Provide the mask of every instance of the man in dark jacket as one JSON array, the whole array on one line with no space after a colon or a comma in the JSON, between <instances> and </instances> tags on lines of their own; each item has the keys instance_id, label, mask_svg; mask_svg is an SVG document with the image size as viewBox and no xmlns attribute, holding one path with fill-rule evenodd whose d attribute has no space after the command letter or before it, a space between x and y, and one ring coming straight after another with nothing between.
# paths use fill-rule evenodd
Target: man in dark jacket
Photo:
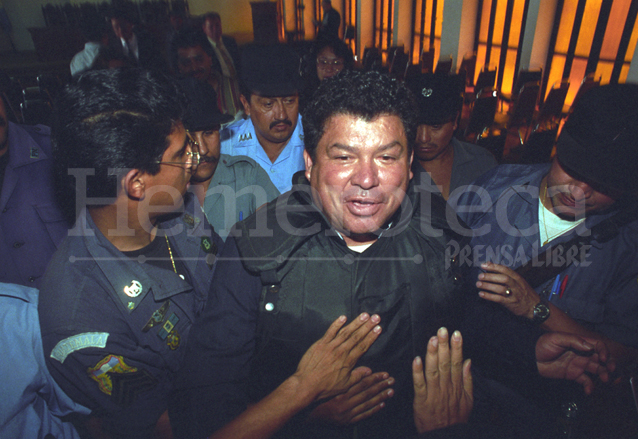
<instances>
[{"instance_id":1,"label":"man in dark jacket","mask_svg":"<svg viewBox=\"0 0 638 439\"><path fill-rule=\"evenodd\" d=\"M379 315L383 331L358 363L375 372L335 399L316 402L285 425L276 437L401 438L468 420L472 394L466 385L470 367L457 358L453 372L441 366L441 374L454 377L450 407L432 400L431 375L426 372L429 394L419 382L424 367L416 358L449 338L446 328L459 329L465 307L473 301L463 291L463 272L445 255L450 241L465 241L447 223L445 202L411 182L412 140L415 134L415 113L409 90L377 72L347 72L324 84L307 110L305 158L306 170L295 175L293 188L237 226L243 234L227 240L211 290L215 296L194 329L178 388L182 424L191 430L185 436L204 437L241 412L249 402L260 401L294 373L302 355L339 314L353 318L363 312ZM606 375L598 366L598 354L585 358L564 350L572 342L589 351L580 338L565 339L559 334L538 335L531 327L512 325L505 330L499 326L464 332L466 340L492 337L501 350L490 359L516 371L519 377L540 373L553 377L565 377L564 364L576 366L576 377L589 387L591 383L583 368ZM460 333L450 331L452 342L460 343ZM440 415L456 411L455 416Z\"/></svg>"}]
</instances>

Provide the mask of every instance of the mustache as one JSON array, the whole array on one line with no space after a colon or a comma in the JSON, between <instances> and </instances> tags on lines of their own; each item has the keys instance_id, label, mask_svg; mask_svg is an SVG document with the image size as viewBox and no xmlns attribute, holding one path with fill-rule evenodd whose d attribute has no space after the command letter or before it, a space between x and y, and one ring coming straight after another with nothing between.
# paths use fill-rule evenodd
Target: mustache
<instances>
[{"instance_id":1,"label":"mustache","mask_svg":"<svg viewBox=\"0 0 638 439\"><path fill-rule=\"evenodd\" d=\"M209 156L204 156L200 155L200 162L204 162L215 163L219 162L219 157Z\"/></svg>"},{"instance_id":2,"label":"mustache","mask_svg":"<svg viewBox=\"0 0 638 439\"><path fill-rule=\"evenodd\" d=\"M276 120L271 123L269 127L269 129L271 129L277 125L281 124L282 123L292 126L292 122L288 119L283 119L285 120Z\"/></svg>"}]
</instances>

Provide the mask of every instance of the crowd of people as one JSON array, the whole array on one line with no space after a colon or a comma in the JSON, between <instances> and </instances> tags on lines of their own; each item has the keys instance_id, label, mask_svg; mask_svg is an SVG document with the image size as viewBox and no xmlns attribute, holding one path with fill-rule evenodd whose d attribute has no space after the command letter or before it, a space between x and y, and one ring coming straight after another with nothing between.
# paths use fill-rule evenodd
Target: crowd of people
<instances>
[{"instance_id":1,"label":"crowd of people","mask_svg":"<svg viewBox=\"0 0 638 439\"><path fill-rule=\"evenodd\" d=\"M463 103L462 86L454 75L422 74L402 83L381 72L357 70L349 46L334 37L340 17L326 0L319 38L305 58L288 45L238 45L222 33L221 16L212 12L189 24L177 15L163 55L127 14L115 13L108 21L116 38L107 43L101 23L88 28L86 48L71 63L72 78L56 98L54 127L22 126L9 121L0 101L0 319L3 323L1 372L6 396L0 402L0 436L50 438L438 438L543 438L586 437L587 418L575 423L574 412L597 413L598 428L622 438L615 421L586 395L612 391L634 429L638 425L629 384L638 359L638 148L638 84L611 84L594 88L580 99L563 126L552 163L536 165L499 165L488 151L455 138Z\"/></svg>"}]
</instances>

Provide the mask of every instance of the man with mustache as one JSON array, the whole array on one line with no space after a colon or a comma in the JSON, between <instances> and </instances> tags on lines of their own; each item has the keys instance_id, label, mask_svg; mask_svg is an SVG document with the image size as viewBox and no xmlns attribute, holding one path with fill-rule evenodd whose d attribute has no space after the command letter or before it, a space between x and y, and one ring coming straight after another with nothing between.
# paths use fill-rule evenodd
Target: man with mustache
<instances>
[{"instance_id":1,"label":"man with mustache","mask_svg":"<svg viewBox=\"0 0 638 439\"><path fill-rule=\"evenodd\" d=\"M260 45L244 47L242 54L241 89L241 101L248 119L238 121L225 128L221 134L223 154L249 156L261 166L281 193L288 191L292 186L292 175L303 168L303 130L299 113L298 92L302 85L299 73L299 58L290 47L283 45L264 46Z\"/></svg>"},{"instance_id":2,"label":"man with mustache","mask_svg":"<svg viewBox=\"0 0 638 439\"><path fill-rule=\"evenodd\" d=\"M485 149L479 146L460 141L454 137L463 103L460 84L457 76L424 74L408 79L406 83L413 93L419 106L419 124L415 140L413 171L420 177L423 183L429 182L428 177L419 175L425 170L436 186L433 190L447 200L450 194L460 187L464 187L497 164L493 155Z\"/></svg>"},{"instance_id":3,"label":"man with mustache","mask_svg":"<svg viewBox=\"0 0 638 439\"><path fill-rule=\"evenodd\" d=\"M557 141L556 154L551 164L533 165L503 165L492 170L474 182L475 188L452 201L460 216L474 232L472 243L475 250L471 263L477 265L474 279L483 299L500 304L513 313L547 330L567 332L597 338L607 345L621 372L625 366L632 368L638 358L638 227L637 201L638 189L638 150L635 145L638 134L638 84L610 84L593 89L582 97L567 120ZM547 249L555 250L551 258L544 257ZM629 390L626 374L621 384ZM626 407L635 413L630 399Z\"/></svg>"},{"instance_id":4,"label":"man with mustache","mask_svg":"<svg viewBox=\"0 0 638 439\"><path fill-rule=\"evenodd\" d=\"M233 119L231 115L223 114L217 109L215 92L209 85L188 78L180 83L190 101L184 122L186 128L194 138L200 155L200 164L192 175L190 191L196 194L209 222L224 241L236 222L248 217L260 206L276 198L279 193L264 170L253 160L246 156L231 156L220 153L220 125Z\"/></svg>"},{"instance_id":5,"label":"man with mustache","mask_svg":"<svg viewBox=\"0 0 638 439\"><path fill-rule=\"evenodd\" d=\"M358 363L373 372L336 398L320 400L298 414L278 432L277 437L297 438L402 438L468 420L472 405L469 364L460 357L432 369L426 355L425 384L421 357L451 343L453 348L488 349L490 362L523 378L537 374L564 379L567 369L577 373L568 377L579 380L590 391L592 382L582 368L607 375L599 363L606 355L577 337L551 333L538 337L535 328L513 323L504 329L481 308L474 312L475 296L465 294L464 274L459 265L445 256L449 240L464 240L448 226L445 202L439 197L425 195L411 183L412 142L416 129L416 113L410 92L402 85L381 73L349 71L322 83L305 114L306 142L304 156L307 170L294 174L294 188L237 225L242 234L227 239L211 289L215 295L192 333L178 393L187 437L206 437L253 403L265 397L293 374L304 351L342 314L353 318L361 312L379 316L383 330ZM448 377L441 383L442 398L433 397L432 380ZM594 355L579 357L567 347L571 345ZM476 414L493 409L483 398ZM461 323L466 305L473 313ZM470 437L481 437L481 431L470 430ZM500 419L509 417L505 410Z\"/></svg>"}]
</instances>

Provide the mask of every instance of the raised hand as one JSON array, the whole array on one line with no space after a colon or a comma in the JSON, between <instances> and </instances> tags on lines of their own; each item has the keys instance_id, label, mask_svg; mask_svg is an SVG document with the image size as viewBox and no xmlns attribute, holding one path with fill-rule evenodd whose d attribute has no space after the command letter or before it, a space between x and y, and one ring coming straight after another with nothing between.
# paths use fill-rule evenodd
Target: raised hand
<instances>
[{"instance_id":1,"label":"raised hand","mask_svg":"<svg viewBox=\"0 0 638 439\"><path fill-rule=\"evenodd\" d=\"M414 389L415 394L413 406L415 424L419 433L433 430L468 421L473 405L473 383L470 369L471 365L470 359L463 361L462 346L462 338L459 331L454 332L448 345L448 332L446 328L440 328L436 336L432 337L428 343L425 364L425 374L423 370L423 364L420 357L416 357L412 365Z\"/></svg>"},{"instance_id":2,"label":"raised hand","mask_svg":"<svg viewBox=\"0 0 638 439\"><path fill-rule=\"evenodd\" d=\"M499 303L504 306L515 315L532 319L534 306L540 301L540 297L532 287L528 284L526 280L513 270L502 265L491 263L485 263L480 265L485 272L480 274L476 283L481 298L494 302Z\"/></svg>"},{"instance_id":3,"label":"raised hand","mask_svg":"<svg viewBox=\"0 0 638 439\"><path fill-rule=\"evenodd\" d=\"M315 400L331 397L347 391L351 386L372 373L368 367L360 367L353 369L359 358L365 353L381 332L380 319L378 315L369 316L367 313L363 313L343 329L342 327L347 318L343 315L333 322L324 335L308 349L302 358L293 377L299 380L303 388L308 390L315 396Z\"/></svg>"}]
</instances>

